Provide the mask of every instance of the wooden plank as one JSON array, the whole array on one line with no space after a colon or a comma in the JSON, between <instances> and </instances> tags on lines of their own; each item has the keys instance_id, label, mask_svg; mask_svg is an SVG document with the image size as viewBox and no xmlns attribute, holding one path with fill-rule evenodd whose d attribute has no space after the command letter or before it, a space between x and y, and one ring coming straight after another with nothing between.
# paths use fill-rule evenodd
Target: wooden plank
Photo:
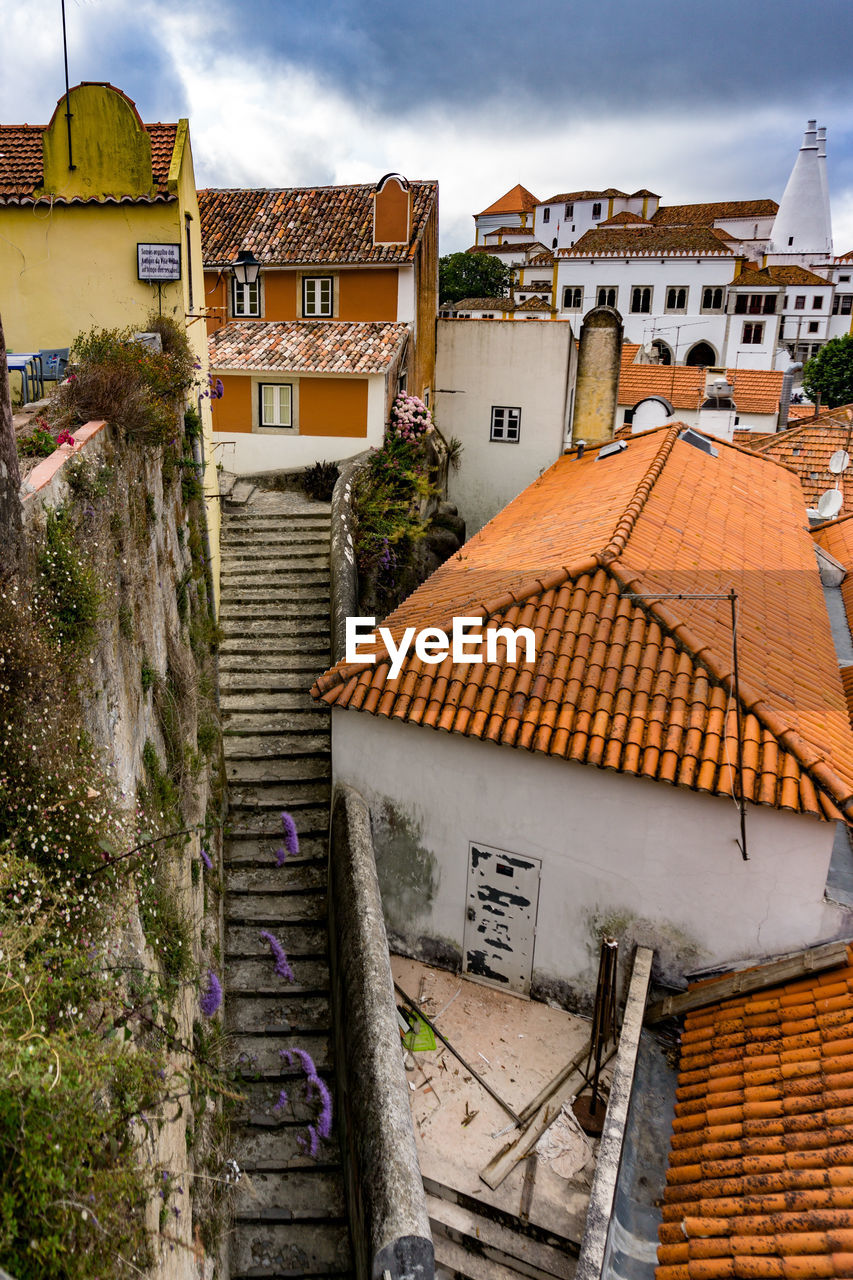
<instances>
[{"instance_id":1,"label":"wooden plank","mask_svg":"<svg viewBox=\"0 0 853 1280\"><path fill-rule=\"evenodd\" d=\"M492 1189L496 1189L508 1175L518 1162L524 1158L542 1135L558 1116L564 1102L573 1098L587 1081L586 1075L578 1066L566 1076L562 1083L539 1109L515 1138L503 1146L479 1174L480 1178ZM614 1045L602 1060L602 1067L611 1059L617 1050Z\"/></svg>"},{"instance_id":2,"label":"wooden plank","mask_svg":"<svg viewBox=\"0 0 853 1280\"><path fill-rule=\"evenodd\" d=\"M648 1007L645 1017L646 1024L653 1024L667 1017L674 1016L739 995L746 994L847 964L849 941L840 941L813 948L765 965L712 979L682 994L667 997Z\"/></svg>"},{"instance_id":3,"label":"wooden plank","mask_svg":"<svg viewBox=\"0 0 853 1280\"><path fill-rule=\"evenodd\" d=\"M545 1085L536 1097L523 1108L519 1115L519 1119L522 1125L526 1124L541 1108L572 1073L576 1071L589 1055L592 1047L588 1039L583 1047L579 1050L565 1067Z\"/></svg>"}]
</instances>

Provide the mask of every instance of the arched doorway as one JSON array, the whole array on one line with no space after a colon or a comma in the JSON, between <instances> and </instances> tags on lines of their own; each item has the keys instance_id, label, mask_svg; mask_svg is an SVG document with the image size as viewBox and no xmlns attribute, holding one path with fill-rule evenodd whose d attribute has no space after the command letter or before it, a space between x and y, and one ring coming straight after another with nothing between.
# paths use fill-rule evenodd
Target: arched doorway
<instances>
[{"instance_id":1,"label":"arched doorway","mask_svg":"<svg viewBox=\"0 0 853 1280\"><path fill-rule=\"evenodd\" d=\"M685 360L686 365L692 367L711 367L716 366L717 360L716 353L711 345L705 341L700 341L693 346L687 353Z\"/></svg>"}]
</instances>

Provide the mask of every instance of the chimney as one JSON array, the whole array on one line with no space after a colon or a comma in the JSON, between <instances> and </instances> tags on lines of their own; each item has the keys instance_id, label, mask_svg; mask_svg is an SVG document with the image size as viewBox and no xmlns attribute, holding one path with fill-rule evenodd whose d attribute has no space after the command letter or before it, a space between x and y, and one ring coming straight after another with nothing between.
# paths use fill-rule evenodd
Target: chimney
<instances>
[{"instance_id":1,"label":"chimney","mask_svg":"<svg viewBox=\"0 0 853 1280\"><path fill-rule=\"evenodd\" d=\"M589 448L612 441L617 403L623 333L623 322L620 313L612 307L603 306L594 308L585 315L580 334L572 434L573 440L583 439Z\"/></svg>"},{"instance_id":2,"label":"chimney","mask_svg":"<svg viewBox=\"0 0 853 1280\"><path fill-rule=\"evenodd\" d=\"M388 173L377 183L373 193L374 210L373 240L375 245L386 244L408 244L411 232L411 193L408 181L399 173Z\"/></svg>"},{"instance_id":3,"label":"chimney","mask_svg":"<svg viewBox=\"0 0 853 1280\"><path fill-rule=\"evenodd\" d=\"M785 370L780 394L780 402L777 428L777 432L781 432L787 429L792 390L795 376L803 367L802 363L793 363Z\"/></svg>"}]
</instances>

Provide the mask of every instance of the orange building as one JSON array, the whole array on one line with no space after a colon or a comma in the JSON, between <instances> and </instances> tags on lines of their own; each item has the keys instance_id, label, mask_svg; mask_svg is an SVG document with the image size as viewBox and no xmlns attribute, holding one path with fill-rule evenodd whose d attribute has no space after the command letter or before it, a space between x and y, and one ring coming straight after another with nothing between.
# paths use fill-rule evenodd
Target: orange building
<instances>
[{"instance_id":1,"label":"orange building","mask_svg":"<svg viewBox=\"0 0 853 1280\"><path fill-rule=\"evenodd\" d=\"M222 459L228 469L243 473L307 465L321 458L339 459L381 443L392 397L403 388L430 403L434 376L438 249L438 190L435 182L412 182L391 173L375 184L276 190L204 190L199 193L211 370L221 380L224 396L213 405L216 442L232 446Z\"/></svg>"}]
</instances>

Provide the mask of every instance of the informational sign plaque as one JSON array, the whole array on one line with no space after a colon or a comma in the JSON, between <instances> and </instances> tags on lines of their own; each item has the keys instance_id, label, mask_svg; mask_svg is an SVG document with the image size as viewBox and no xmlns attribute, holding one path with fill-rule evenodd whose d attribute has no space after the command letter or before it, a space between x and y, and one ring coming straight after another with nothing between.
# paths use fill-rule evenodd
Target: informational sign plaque
<instances>
[{"instance_id":1,"label":"informational sign plaque","mask_svg":"<svg viewBox=\"0 0 853 1280\"><path fill-rule=\"evenodd\" d=\"M181 248L179 243L137 243L138 275L139 280L154 282L176 280L181 279Z\"/></svg>"}]
</instances>

